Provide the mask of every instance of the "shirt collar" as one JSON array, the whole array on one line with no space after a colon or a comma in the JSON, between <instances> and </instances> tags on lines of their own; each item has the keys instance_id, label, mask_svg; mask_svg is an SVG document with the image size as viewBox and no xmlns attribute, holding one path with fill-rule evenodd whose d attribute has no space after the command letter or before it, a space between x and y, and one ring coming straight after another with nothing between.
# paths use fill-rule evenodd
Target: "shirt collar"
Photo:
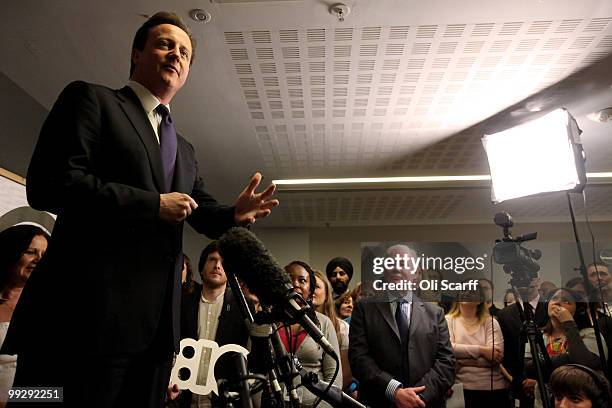
<instances>
[{"instance_id":1,"label":"shirt collar","mask_svg":"<svg viewBox=\"0 0 612 408\"><path fill-rule=\"evenodd\" d=\"M203 291L201 291L200 301L203 303L214 304L218 304L224 298L225 292L226 291L221 292L221 294L215 299L211 301L205 298L203 294Z\"/></svg>"},{"instance_id":2,"label":"shirt collar","mask_svg":"<svg viewBox=\"0 0 612 408\"><path fill-rule=\"evenodd\" d=\"M536 298L529 302L533 309L535 311L537 307L538 303L540 299L540 295L538 293L538 296Z\"/></svg>"},{"instance_id":3,"label":"shirt collar","mask_svg":"<svg viewBox=\"0 0 612 408\"><path fill-rule=\"evenodd\" d=\"M413 291L407 291L404 296L401 296L400 294L389 291L387 291L387 296L390 302L399 302L403 301L408 303L412 303L413 299Z\"/></svg>"},{"instance_id":4,"label":"shirt collar","mask_svg":"<svg viewBox=\"0 0 612 408\"><path fill-rule=\"evenodd\" d=\"M146 87L136 81L130 79L127 84L135 93L140 101L142 106L147 114L153 111L157 106L161 104L158 98L153 95ZM164 105L170 113L170 104Z\"/></svg>"}]
</instances>

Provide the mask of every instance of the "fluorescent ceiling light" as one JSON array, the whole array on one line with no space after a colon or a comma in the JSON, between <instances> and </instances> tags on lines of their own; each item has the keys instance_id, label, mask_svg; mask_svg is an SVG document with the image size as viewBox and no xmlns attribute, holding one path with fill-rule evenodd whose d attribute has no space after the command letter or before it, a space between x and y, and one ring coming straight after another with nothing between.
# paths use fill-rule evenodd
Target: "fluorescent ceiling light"
<instances>
[{"instance_id":1,"label":"fluorescent ceiling light","mask_svg":"<svg viewBox=\"0 0 612 408\"><path fill-rule=\"evenodd\" d=\"M440 188L477 188L490 187L491 175L460 175L456 176L436 176L392 177L346 178L293 179L278 179L271 182L277 186L278 191L301 191L324 190L360 190L364 191L381 189ZM586 173L590 184L612 184L612 172L603 172L599 173Z\"/></svg>"},{"instance_id":2,"label":"fluorescent ceiling light","mask_svg":"<svg viewBox=\"0 0 612 408\"><path fill-rule=\"evenodd\" d=\"M410 182L450 181L465 181L490 180L490 175L463 175L461 176L432 176L410 177L382 177L360 178L345 178L299 179L273 180L273 183L277 185L293 185L316 184L334 184L343 183L348 184L371 183L387 183Z\"/></svg>"},{"instance_id":3,"label":"fluorescent ceiling light","mask_svg":"<svg viewBox=\"0 0 612 408\"><path fill-rule=\"evenodd\" d=\"M570 190L585 186L584 174L580 164L581 158L577 158L575 145L579 143L579 130L573 118L565 109L558 109L537 119L492 135L485 135L482 140L487 156L491 173L492 187L492 200L496 202L546 192Z\"/></svg>"}]
</instances>

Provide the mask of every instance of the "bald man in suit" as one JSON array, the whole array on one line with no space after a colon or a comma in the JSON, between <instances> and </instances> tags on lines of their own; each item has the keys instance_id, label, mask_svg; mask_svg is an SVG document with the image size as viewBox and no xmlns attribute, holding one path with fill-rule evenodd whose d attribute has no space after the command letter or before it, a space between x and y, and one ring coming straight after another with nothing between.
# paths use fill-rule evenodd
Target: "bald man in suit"
<instances>
[{"instance_id":1,"label":"bald man in suit","mask_svg":"<svg viewBox=\"0 0 612 408\"><path fill-rule=\"evenodd\" d=\"M352 373L359 382L359 397L368 405L374 407L423 408L444 407L447 393L455 380L455 359L449 336L448 329L443 309L434 304L422 301L411 291L381 291L374 296L362 299L357 305L352 315L349 339L349 357ZM406 268L384 269L384 283L418 282L420 272ZM405 245L395 245L387 249L387 257L415 257L417 253L412 247Z\"/></svg>"}]
</instances>

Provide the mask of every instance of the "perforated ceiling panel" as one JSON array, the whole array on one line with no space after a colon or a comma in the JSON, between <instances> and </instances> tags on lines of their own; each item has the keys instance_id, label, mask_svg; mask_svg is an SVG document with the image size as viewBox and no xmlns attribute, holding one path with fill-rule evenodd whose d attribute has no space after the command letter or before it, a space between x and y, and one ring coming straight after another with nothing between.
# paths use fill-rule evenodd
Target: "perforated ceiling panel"
<instances>
[{"instance_id":1,"label":"perforated ceiling panel","mask_svg":"<svg viewBox=\"0 0 612 408\"><path fill-rule=\"evenodd\" d=\"M278 207L282 215L283 223L287 225L312 225L328 223L335 225L357 225L361 223L376 224L408 224L433 223L445 221L450 218L458 207L466 198L468 193L463 191L412 191L410 192L376 192L356 193L348 195L343 193L315 194L287 194L282 196L283 206Z\"/></svg>"},{"instance_id":2,"label":"perforated ceiling panel","mask_svg":"<svg viewBox=\"0 0 612 408\"><path fill-rule=\"evenodd\" d=\"M510 21L502 23L324 28L224 32L224 40L249 112L267 170L277 177L309 177L338 175L365 174L373 169L400 170L441 170L474 171L487 168L477 135L452 141L409 160L404 156L469 126L558 81L573 72L607 55L612 48L611 17L552 21Z\"/></svg>"},{"instance_id":3,"label":"perforated ceiling panel","mask_svg":"<svg viewBox=\"0 0 612 408\"><path fill-rule=\"evenodd\" d=\"M516 222L568 222L570 218L566 195L564 192L552 193L512 200L495 205L490 202L490 189L454 189L449 190L429 190L353 192L349 194L341 192L284 193L279 196L283 204L278 207L274 216L278 225L289 226L309 226L406 225L449 224L491 223L493 215L500 211L506 211L511 213ZM612 189L608 186L588 186L585 192L587 200L589 217L593 221L609 221L612 217ZM583 223L585 214L581 195L572 193L572 200L577 220Z\"/></svg>"}]
</instances>

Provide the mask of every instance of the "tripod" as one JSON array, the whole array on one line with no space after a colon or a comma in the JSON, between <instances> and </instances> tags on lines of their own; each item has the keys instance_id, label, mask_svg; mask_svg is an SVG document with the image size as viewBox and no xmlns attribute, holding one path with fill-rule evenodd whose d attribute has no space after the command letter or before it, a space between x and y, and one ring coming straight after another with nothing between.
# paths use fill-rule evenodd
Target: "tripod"
<instances>
[{"instance_id":1,"label":"tripod","mask_svg":"<svg viewBox=\"0 0 612 408\"><path fill-rule=\"evenodd\" d=\"M522 325L522 334L526 337L529 344L533 363L536 371L536 378L542 402L544 408L551 408L551 395L547 386L550 375L552 371L552 365L543 340L542 333L537 326L534 320L534 314L528 300L523 300L523 304L517 301L517 307ZM519 357L521 362L518 366L518 372L523 373L524 369L525 341L520 341ZM523 287L513 287L513 289L519 293L522 299L528 299L528 292L529 288Z\"/></svg>"}]
</instances>

